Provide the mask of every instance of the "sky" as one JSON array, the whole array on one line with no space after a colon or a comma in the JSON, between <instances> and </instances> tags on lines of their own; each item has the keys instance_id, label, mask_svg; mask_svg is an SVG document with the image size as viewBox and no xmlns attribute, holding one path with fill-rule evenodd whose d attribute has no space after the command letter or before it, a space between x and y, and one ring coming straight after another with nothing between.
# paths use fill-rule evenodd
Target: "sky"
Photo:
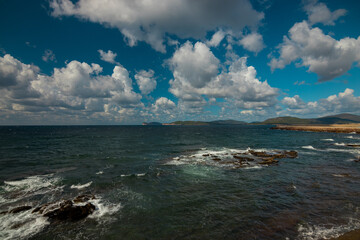
<instances>
[{"instance_id":1,"label":"sky","mask_svg":"<svg viewBox=\"0 0 360 240\"><path fill-rule=\"evenodd\" d=\"M208 121L220 119L231 119L253 122L281 116L291 116L310 118L343 113L360 114L360 14L360 2L351 0L292 0L131 0L0 0L0 125L18 125L139 124L152 121L169 122L180 120L195 120Z\"/></svg>"}]
</instances>

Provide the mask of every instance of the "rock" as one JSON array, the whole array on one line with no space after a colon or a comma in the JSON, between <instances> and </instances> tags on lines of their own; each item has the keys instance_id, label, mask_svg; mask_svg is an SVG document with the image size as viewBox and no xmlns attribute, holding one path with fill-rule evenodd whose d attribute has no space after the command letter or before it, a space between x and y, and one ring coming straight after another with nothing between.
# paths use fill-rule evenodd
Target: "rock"
<instances>
[{"instance_id":1,"label":"rock","mask_svg":"<svg viewBox=\"0 0 360 240\"><path fill-rule=\"evenodd\" d=\"M60 220L62 221L67 220L76 221L85 218L95 210L95 206L91 203L87 203L87 204L82 206L74 205L73 205L72 201L68 200L64 200L66 201L61 202L59 207L49 211L45 211L44 216L45 216L52 220Z\"/></svg>"},{"instance_id":2,"label":"rock","mask_svg":"<svg viewBox=\"0 0 360 240\"><path fill-rule=\"evenodd\" d=\"M274 164L279 162L277 159L276 161L274 156L270 157L261 159L264 161L258 163L261 164L268 164L266 165Z\"/></svg>"},{"instance_id":3,"label":"rock","mask_svg":"<svg viewBox=\"0 0 360 240\"><path fill-rule=\"evenodd\" d=\"M276 153L275 154L271 153L263 152L265 151L258 152L251 150L250 149L249 153L254 156L261 158L264 160L264 158L275 158L279 159L284 158L296 158L298 155L299 154L295 151L276 151Z\"/></svg>"},{"instance_id":4,"label":"rock","mask_svg":"<svg viewBox=\"0 0 360 240\"><path fill-rule=\"evenodd\" d=\"M35 208L31 213L38 213L54 221L65 221L67 220L72 221L76 221L82 219L86 217L90 214L93 213L96 208L93 204L88 202L90 200L95 199L95 196L90 194L85 194L76 197L72 200L62 200L58 202L54 202L45 204ZM82 203L86 203L87 204L79 205Z\"/></svg>"},{"instance_id":5,"label":"rock","mask_svg":"<svg viewBox=\"0 0 360 240\"><path fill-rule=\"evenodd\" d=\"M202 156L206 157L210 156L210 154L203 154Z\"/></svg>"},{"instance_id":6,"label":"rock","mask_svg":"<svg viewBox=\"0 0 360 240\"><path fill-rule=\"evenodd\" d=\"M32 208L31 206L19 206L21 207L17 207L9 211L9 213L17 213L28 210Z\"/></svg>"},{"instance_id":7,"label":"rock","mask_svg":"<svg viewBox=\"0 0 360 240\"><path fill-rule=\"evenodd\" d=\"M351 147L360 148L360 144L346 144L346 146Z\"/></svg>"},{"instance_id":8,"label":"rock","mask_svg":"<svg viewBox=\"0 0 360 240\"><path fill-rule=\"evenodd\" d=\"M298 157L298 153L297 152L292 150L293 151L284 151L284 155L285 154L287 158L294 158Z\"/></svg>"},{"instance_id":9,"label":"rock","mask_svg":"<svg viewBox=\"0 0 360 240\"><path fill-rule=\"evenodd\" d=\"M249 157L239 156L236 155L232 156L236 159L237 159L241 161L254 161L254 159Z\"/></svg>"},{"instance_id":10,"label":"rock","mask_svg":"<svg viewBox=\"0 0 360 240\"><path fill-rule=\"evenodd\" d=\"M82 195L78 196L74 199L73 200L74 203L79 203L88 202L90 200L95 199L95 196L93 195L87 194Z\"/></svg>"},{"instance_id":11,"label":"rock","mask_svg":"<svg viewBox=\"0 0 360 240\"><path fill-rule=\"evenodd\" d=\"M212 160L216 161L220 161L222 160L218 157L213 157Z\"/></svg>"},{"instance_id":12,"label":"rock","mask_svg":"<svg viewBox=\"0 0 360 240\"><path fill-rule=\"evenodd\" d=\"M249 150L249 153L254 156L259 157L272 157L273 155L274 154L270 154L263 151L259 152L253 151L254 150Z\"/></svg>"}]
</instances>

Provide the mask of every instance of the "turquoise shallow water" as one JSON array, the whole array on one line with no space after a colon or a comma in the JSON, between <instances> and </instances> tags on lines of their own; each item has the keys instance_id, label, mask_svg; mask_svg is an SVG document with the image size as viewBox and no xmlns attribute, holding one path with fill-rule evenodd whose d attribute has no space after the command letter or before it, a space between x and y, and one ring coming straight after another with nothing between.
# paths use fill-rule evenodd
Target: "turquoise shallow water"
<instances>
[{"instance_id":1,"label":"turquoise shallow water","mask_svg":"<svg viewBox=\"0 0 360 240\"><path fill-rule=\"evenodd\" d=\"M360 136L349 134L321 133L269 130L269 126L73 126L69 127L0 127L0 212L22 205L36 206L48 202L72 198L83 193L96 194L96 211L82 221L50 224L47 219L35 216L30 211L11 215L0 215L0 239L150 239L318 239L334 237L347 231L360 228L360 163L352 161L360 154L359 149L348 147L343 143L360 143ZM249 148L260 151L283 150L296 150L300 155L294 159L280 159L279 164L268 166L252 165L246 168L234 169L231 165L219 164L205 156L211 154L226 158L235 152L246 152Z\"/></svg>"}]
</instances>

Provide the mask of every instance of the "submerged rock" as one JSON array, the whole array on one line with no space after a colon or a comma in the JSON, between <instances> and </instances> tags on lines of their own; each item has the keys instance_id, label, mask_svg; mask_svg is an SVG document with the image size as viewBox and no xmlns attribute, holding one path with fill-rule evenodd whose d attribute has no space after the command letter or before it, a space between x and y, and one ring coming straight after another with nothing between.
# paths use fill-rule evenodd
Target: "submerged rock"
<instances>
[{"instance_id":1,"label":"submerged rock","mask_svg":"<svg viewBox=\"0 0 360 240\"><path fill-rule=\"evenodd\" d=\"M258 163L261 164L263 165L266 164L268 165L273 164L280 162L277 160L275 160L275 156L270 157L261 159L264 161Z\"/></svg>"},{"instance_id":2,"label":"submerged rock","mask_svg":"<svg viewBox=\"0 0 360 240\"><path fill-rule=\"evenodd\" d=\"M269 153L268 153L264 151L258 151L258 152L253 150L249 150L249 153L254 156L262 158L263 157L271 157L274 155Z\"/></svg>"},{"instance_id":3,"label":"submerged rock","mask_svg":"<svg viewBox=\"0 0 360 240\"><path fill-rule=\"evenodd\" d=\"M28 210L32 208L31 206L19 206L21 207L17 207L9 211L9 213L17 213Z\"/></svg>"},{"instance_id":4,"label":"submerged rock","mask_svg":"<svg viewBox=\"0 0 360 240\"><path fill-rule=\"evenodd\" d=\"M298 157L298 153L297 152L292 150L293 151L284 151L284 155L285 154L287 158L294 158Z\"/></svg>"},{"instance_id":5,"label":"submerged rock","mask_svg":"<svg viewBox=\"0 0 360 240\"><path fill-rule=\"evenodd\" d=\"M241 156L235 155L233 157L236 159L240 160L241 162L244 161L254 161L254 159L250 157Z\"/></svg>"}]
</instances>

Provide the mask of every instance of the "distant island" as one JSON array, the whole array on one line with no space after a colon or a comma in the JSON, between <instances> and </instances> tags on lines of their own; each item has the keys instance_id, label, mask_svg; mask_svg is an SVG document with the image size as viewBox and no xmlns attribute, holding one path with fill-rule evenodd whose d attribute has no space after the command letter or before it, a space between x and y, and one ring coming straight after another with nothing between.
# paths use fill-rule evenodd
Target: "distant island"
<instances>
[{"instance_id":1,"label":"distant island","mask_svg":"<svg viewBox=\"0 0 360 240\"><path fill-rule=\"evenodd\" d=\"M274 118L270 118L264 121L260 122L254 122L248 123L244 121L232 120L201 121L176 121L168 123L152 122L145 122L141 125L279 125L277 124L286 125L318 125L341 124L349 124L360 123L360 116L346 113L342 114L327 116L317 118L312 118L308 119L304 118L300 118L289 116L280 117Z\"/></svg>"},{"instance_id":2,"label":"distant island","mask_svg":"<svg viewBox=\"0 0 360 240\"><path fill-rule=\"evenodd\" d=\"M244 125L248 124L247 122L234 120L217 120L215 121L206 122L204 121L176 121L169 123L152 122L146 123L148 122L145 122L141 125L197 125L195 126L200 125Z\"/></svg>"},{"instance_id":3,"label":"distant island","mask_svg":"<svg viewBox=\"0 0 360 240\"><path fill-rule=\"evenodd\" d=\"M227 125L277 125L271 129L287 130L306 131L327 132L350 133L352 132L360 134L360 116L346 113L342 114L307 119L288 116L274 118L270 118L262 122L256 122L248 123L243 121L231 120L202 121L176 121L168 123L152 122L145 122L141 125L160 126L166 126L170 125L183 126L204 126Z\"/></svg>"}]
</instances>

